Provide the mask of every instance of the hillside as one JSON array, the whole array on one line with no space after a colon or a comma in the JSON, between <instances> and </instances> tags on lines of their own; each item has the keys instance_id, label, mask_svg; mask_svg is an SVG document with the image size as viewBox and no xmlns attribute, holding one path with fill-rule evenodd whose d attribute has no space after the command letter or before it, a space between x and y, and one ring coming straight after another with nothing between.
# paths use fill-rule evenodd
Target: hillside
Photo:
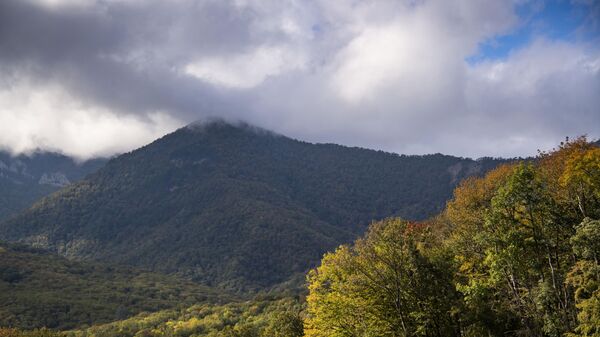
<instances>
[{"instance_id":1,"label":"hillside","mask_svg":"<svg viewBox=\"0 0 600 337\"><path fill-rule=\"evenodd\" d=\"M141 314L122 321L117 321L106 324L92 326L86 329L65 332L64 337L111 336L129 337L140 336L198 336L221 337L241 336L266 337L302 337L303 325L301 317L302 304L295 299L289 298L281 299L258 299L242 302L234 302L223 305L202 304L176 310L166 310L150 314Z\"/></svg>"},{"instance_id":2,"label":"hillside","mask_svg":"<svg viewBox=\"0 0 600 337\"><path fill-rule=\"evenodd\" d=\"M400 216L410 219L423 219L440 211L457 183L464 177L483 173L496 166L499 161L491 159L473 160L441 155L407 156L330 144L313 144L295 140L249 126L215 122L183 128L135 151L110 160L107 165L84 180L42 200L18 216L0 224L0 238L50 248L70 258L109 261L151 268L157 271L181 274L208 284L238 289L257 289L276 285L304 272L318 262L322 254L341 243L350 241L363 232L370 221L390 216Z\"/></svg>"},{"instance_id":3,"label":"hillside","mask_svg":"<svg viewBox=\"0 0 600 337\"><path fill-rule=\"evenodd\" d=\"M401 219L388 219L371 225L369 231L352 245L344 246L324 256L321 266L309 273L304 332L305 337L384 336L476 337L483 336L566 337L585 337L600 336L600 171L600 149L587 141L584 136L562 143L557 149L539 154L534 160L500 166L482 177L468 179L459 185L443 213L427 222L414 222Z\"/></svg>"},{"instance_id":4,"label":"hillside","mask_svg":"<svg viewBox=\"0 0 600 337\"><path fill-rule=\"evenodd\" d=\"M31 247L0 244L0 326L11 326L28 329L45 326L50 328L71 329L76 327L122 319L143 311L154 311L205 302L218 302L220 298L224 299L231 298L208 288L172 277L121 267L115 267L101 264L75 262Z\"/></svg>"},{"instance_id":5,"label":"hillside","mask_svg":"<svg viewBox=\"0 0 600 337\"><path fill-rule=\"evenodd\" d=\"M14 156L6 152L0 151L0 221L30 206L36 201L45 196L50 194L71 183L80 180L88 174L100 168L107 161L104 159L96 159L77 164L73 159L56 153L38 152L34 153L29 156L22 155Z\"/></svg>"}]
</instances>

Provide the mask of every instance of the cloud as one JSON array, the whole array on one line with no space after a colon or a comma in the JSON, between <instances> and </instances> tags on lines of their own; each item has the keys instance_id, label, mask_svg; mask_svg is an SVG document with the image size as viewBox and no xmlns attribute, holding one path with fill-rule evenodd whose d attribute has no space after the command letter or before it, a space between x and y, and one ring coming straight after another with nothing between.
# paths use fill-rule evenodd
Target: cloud
<instances>
[{"instance_id":1,"label":"cloud","mask_svg":"<svg viewBox=\"0 0 600 337\"><path fill-rule=\"evenodd\" d=\"M600 76L597 65L600 59L599 51L577 44L537 39L528 47L518 51L505 60L484 62L469 69L469 81L466 90L469 95L467 108L474 114L479 113L479 123L488 123L494 127L488 127L491 137L499 138L508 129L515 138L521 138L522 147L533 149L530 144L538 145L537 139L547 139L544 149L556 144L556 140L562 137L587 133L597 138L600 121Z\"/></svg>"},{"instance_id":2,"label":"cloud","mask_svg":"<svg viewBox=\"0 0 600 337\"><path fill-rule=\"evenodd\" d=\"M186 65L184 69L185 73L199 78L218 86L247 89L255 87L268 78L291 70L304 68L305 61L301 51L294 51L285 47L260 46L255 49L247 53L221 58L214 57L202 59Z\"/></svg>"},{"instance_id":3,"label":"cloud","mask_svg":"<svg viewBox=\"0 0 600 337\"><path fill-rule=\"evenodd\" d=\"M528 21L518 15L517 7L529 4L522 1L364 0L314 1L280 0L176 0L168 2L156 0L7 0L0 3L0 146L18 152L40 147L60 151L83 158L129 150L182 125L209 117L240 119L304 140L333 142L405 153L441 152L469 156L498 155L509 156L534 154L536 149L552 147L565 137L587 133L594 138L600 136L600 73L600 54L596 38L557 40L539 34L501 59L478 58L476 63L465 61L480 52L479 47L507 34L518 32ZM582 23L588 35L595 15L589 14ZM598 10L594 4L579 3L593 13Z\"/></svg>"},{"instance_id":4,"label":"cloud","mask_svg":"<svg viewBox=\"0 0 600 337\"><path fill-rule=\"evenodd\" d=\"M67 153L81 160L99 156L107 156L141 146L176 128L181 122L161 111L148 112L144 117L129 115L85 103L57 86L38 87L27 83L15 83L10 89L0 91L0 123L3 127L0 133L0 144L9 144L9 150L16 153L27 152L40 148Z\"/></svg>"},{"instance_id":5,"label":"cloud","mask_svg":"<svg viewBox=\"0 0 600 337\"><path fill-rule=\"evenodd\" d=\"M446 91L450 81L457 81L464 64L464 59L475 50L478 41L483 38L504 32L517 21L509 2L459 2L448 6L448 2L430 2L417 6L406 12L402 11L387 22L365 24L358 34L336 56L337 68L333 77L333 83L341 96L348 101L356 102L368 97L375 99L382 99L373 94L386 87L398 88L407 99L436 96Z\"/></svg>"}]
</instances>

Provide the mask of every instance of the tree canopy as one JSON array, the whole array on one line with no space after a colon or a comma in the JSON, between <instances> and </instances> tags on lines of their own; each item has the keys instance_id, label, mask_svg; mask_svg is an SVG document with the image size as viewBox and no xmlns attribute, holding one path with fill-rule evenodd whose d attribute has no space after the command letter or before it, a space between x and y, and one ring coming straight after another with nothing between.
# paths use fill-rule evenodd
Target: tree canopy
<instances>
[{"instance_id":1,"label":"tree canopy","mask_svg":"<svg viewBox=\"0 0 600 337\"><path fill-rule=\"evenodd\" d=\"M549 336L600 336L600 271L598 261L600 254L600 150L583 137L564 143L554 151L543 153L533 160L500 166L483 177L466 179L455 190L454 195L441 215L423 223L413 223L395 218L372 224L366 236L350 246L342 246L324 257L320 266L308 275L309 289L306 329L307 336Z\"/></svg>"}]
</instances>

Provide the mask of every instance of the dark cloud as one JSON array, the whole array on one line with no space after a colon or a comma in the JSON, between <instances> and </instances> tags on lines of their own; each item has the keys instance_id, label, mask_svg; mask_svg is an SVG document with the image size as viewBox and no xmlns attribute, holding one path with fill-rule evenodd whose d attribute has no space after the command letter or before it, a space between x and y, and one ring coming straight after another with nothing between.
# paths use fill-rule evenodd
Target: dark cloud
<instances>
[{"instance_id":1,"label":"dark cloud","mask_svg":"<svg viewBox=\"0 0 600 337\"><path fill-rule=\"evenodd\" d=\"M193 119L195 114L206 110L211 101L221 101L219 93L203 82L182 74L177 69L198 55L211 55L225 52L234 53L244 49L251 43L248 14L241 12L234 16L230 9L214 2L203 5L195 2L186 3L182 6L173 6L163 1L139 3L135 2L101 2L85 5L44 6L28 1L11 0L0 3L0 63L4 73L13 73L13 78L21 76L34 77L35 81L59 83L69 91L89 102L118 109L126 113L144 113L155 110L165 110L184 115L185 119Z\"/></svg>"}]
</instances>

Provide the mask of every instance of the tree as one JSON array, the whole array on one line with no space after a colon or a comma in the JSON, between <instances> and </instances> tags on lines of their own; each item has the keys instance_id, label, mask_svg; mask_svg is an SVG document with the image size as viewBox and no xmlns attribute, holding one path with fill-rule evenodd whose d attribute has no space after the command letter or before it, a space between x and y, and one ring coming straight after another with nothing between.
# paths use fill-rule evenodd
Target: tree
<instances>
[{"instance_id":1,"label":"tree","mask_svg":"<svg viewBox=\"0 0 600 337\"><path fill-rule=\"evenodd\" d=\"M300 337L304 336L304 331L303 320L301 316L300 317L300 312L292 309L288 309L281 312L276 313L273 318L269 326L265 330L262 335L266 337Z\"/></svg>"},{"instance_id":2,"label":"tree","mask_svg":"<svg viewBox=\"0 0 600 337\"><path fill-rule=\"evenodd\" d=\"M494 285L489 276L489 269L486 263L486 257L491 243L489 225L486 221L492 207L492 200L497 193L499 189L503 187L513 174L516 168L515 164L505 164L491 171L483 177L473 177L465 179L455 190L453 198L449 201L442 216L449 222L450 232L444 242L445 248L454 259L456 264L455 275L455 281L457 288L463 295L464 303L461 313L463 336L504 336L505 330L512 330L516 328L516 316L503 305L497 305L507 297L495 290Z\"/></svg>"},{"instance_id":3,"label":"tree","mask_svg":"<svg viewBox=\"0 0 600 337\"><path fill-rule=\"evenodd\" d=\"M309 273L308 316L306 322L306 336L395 336L456 336L460 333L457 321L453 314L452 308L456 300L456 292L452 284L450 271L443 258L435 253L427 224L412 223L399 219L389 219L381 222L372 224L365 238L357 240L353 246L343 246L323 258L321 266Z\"/></svg>"},{"instance_id":4,"label":"tree","mask_svg":"<svg viewBox=\"0 0 600 337\"><path fill-rule=\"evenodd\" d=\"M577 227L576 233L571 239L573 251L580 259L576 264L568 275L567 282L575 288L575 298L577 307L579 311L577 316L578 324L574 333L569 335L575 337L596 337L600 336L600 266L598 262L600 255L600 221L587 218Z\"/></svg>"},{"instance_id":5,"label":"tree","mask_svg":"<svg viewBox=\"0 0 600 337\"><path fill-rule=\"evenodd\" d=\"M575 152L572 153L566 161L564 172L560 178L560 183L568 192L564 194L571 196L571 203L576 205L582 217L588 217L600 218L600 148L596 147Z\"/></svg>"}]
</instances>

